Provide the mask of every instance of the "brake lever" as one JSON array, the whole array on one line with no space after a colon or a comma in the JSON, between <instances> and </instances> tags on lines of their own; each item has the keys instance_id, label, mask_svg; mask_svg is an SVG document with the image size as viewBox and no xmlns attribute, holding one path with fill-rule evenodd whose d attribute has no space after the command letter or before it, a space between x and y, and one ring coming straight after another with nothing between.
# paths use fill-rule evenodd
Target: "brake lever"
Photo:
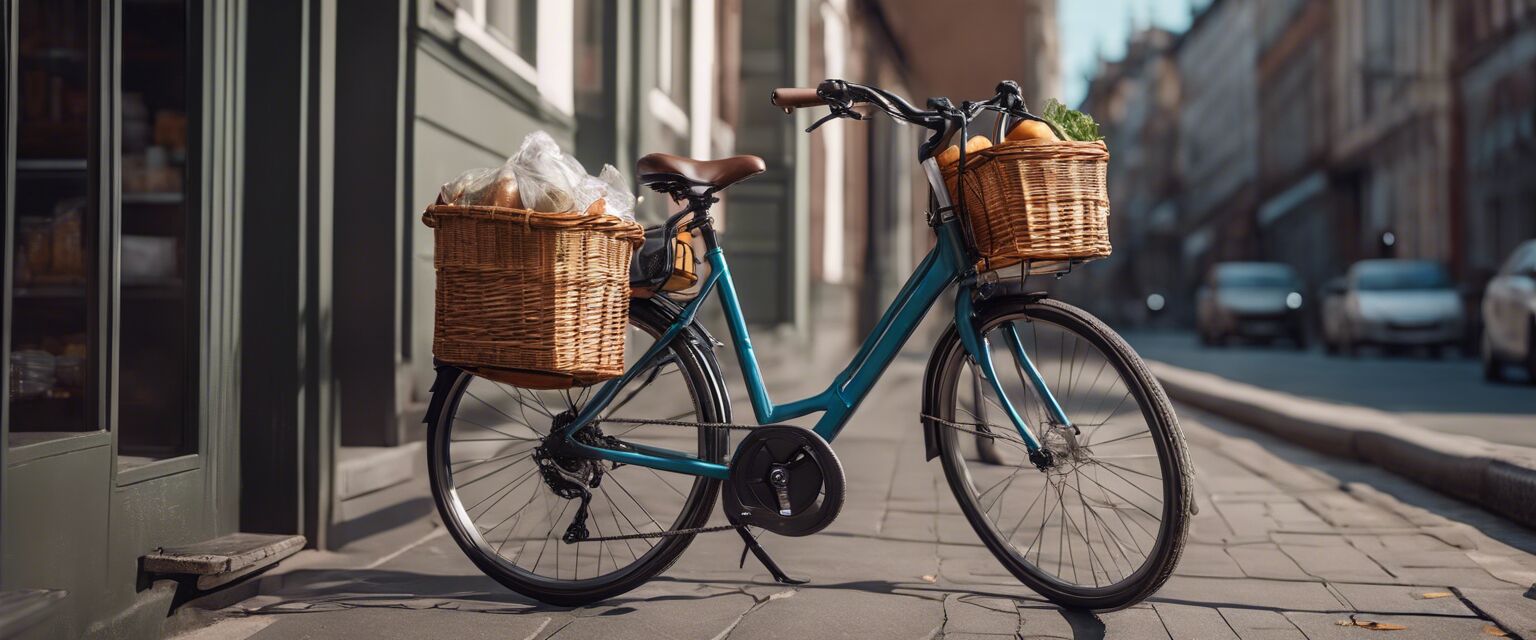
<instances>
[{"instance_id":1,"label":"brake lever","mask_svg":"<svg viewBox=\"0 0 1536 640\"><path fill-rule=\"evenodd\" d=\"M865 119L863 115L847 106L835 105L831 105L831 110L827 115L817 120L805 129L805 133L810 133L830 121L842 118L847 118L857 120L861 120Z\"/></svg>"}]
</instances>

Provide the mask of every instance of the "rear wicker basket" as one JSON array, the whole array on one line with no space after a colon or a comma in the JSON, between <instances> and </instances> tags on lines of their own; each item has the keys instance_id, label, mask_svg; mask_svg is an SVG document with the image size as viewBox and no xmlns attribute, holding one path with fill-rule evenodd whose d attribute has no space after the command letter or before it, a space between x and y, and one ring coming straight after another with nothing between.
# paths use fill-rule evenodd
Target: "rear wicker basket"
<instances>
[{"instance_id":1,"label":"rear wicker basket","mask_svg":"<svg viewBox=\"0 0 1536 640\"><path fill-rule=\"evenodd\" d=\"M499 207L436 205L428 208L422 222L435 229L435 261L437 276L434 354L440 361L460 366L484 376L530 388L558 389L593 383L623 374L624 342L628 318L629 264L633 250L644 241L641 226L601 214L602 200L586 213L545 213Z\"/></svg>"},{"instance_id":2,"label":"rear wicker basket","mask_svg":"<svg viewBox=\"0 0 1536 640\"><path fill-rule=\"evenodd\" d=\"M1045 141L1010 141L967 155L963 197L964 211L972 231L972 241L982 261L981 270L991 271L1034 260L1090 260L1111 255L1108 227L1109 206L1106 177L1109 154L1103 142ZM958 165L951 165L943 174L953 198L957 187Z\"/></svg>"}]
</instances>

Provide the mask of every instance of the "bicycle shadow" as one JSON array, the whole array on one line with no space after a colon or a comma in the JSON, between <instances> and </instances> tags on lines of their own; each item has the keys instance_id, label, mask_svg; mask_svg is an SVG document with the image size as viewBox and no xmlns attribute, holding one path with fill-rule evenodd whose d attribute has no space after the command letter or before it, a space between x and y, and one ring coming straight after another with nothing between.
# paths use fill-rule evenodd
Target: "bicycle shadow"
<instances>
[{"instance_id":1,"label":"bicycle shadow","mask_svg":"<svg viewBox=\"0 0 1536 640\"><path fill-rule=\"evenodd\" d=\"M567 613L582 617L609 617L635 614L648 605L666 602L707 603L712 600L745 595L762 604L784 591L854 591L872 594L924 598L942 602L953 594L969 604L1012 614L1060 615L1076 640L1098 640L1106 637L1103 619L1093 613L1063 609L1039 597L982 589L975 585L959 588L928 583L881 580L861 580L838 582L815 582L794 586L779 584L762 575L741 579L682 578L659 575L637 592L581 607L550 606L508 590L484 575L446 575L382 569L355 570L301 569L284 576L282 586L271 594L258 597L237 607L244 616L271 616L314 614L355 609L388 609L517 616ZM984 601L1012 603L1006 610Z\"/></svg>"}]
</instances>

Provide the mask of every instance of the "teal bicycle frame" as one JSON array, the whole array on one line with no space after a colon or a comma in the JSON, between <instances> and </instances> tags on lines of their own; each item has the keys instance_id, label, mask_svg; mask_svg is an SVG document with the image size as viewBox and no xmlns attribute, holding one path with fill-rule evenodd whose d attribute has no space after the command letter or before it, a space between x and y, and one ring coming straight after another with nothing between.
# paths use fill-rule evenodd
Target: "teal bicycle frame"
<instances>
[{"instance_id":1,"label":"teal bicycle frame","mask_svg":"<svg viewBox=\"0 0 1536 640\"><path fill-rule=\"evenodd\" d=\"M593 446L574 440L573 435L600 415L622 387L646 369L694 320L703 302L718 288L735 350L758 424L774 424L818 412L822 413L813 430L830 443L834 440L944 291L956 282L955 324L963 345L1031 454L1039 450L1041 443L1007 397L996 375L986 337L980 334L973 320L974 263L963 243L958 219L952 216L935 226L937 243L916 268L847 366L819 394L783 404L774 404L766 389L742 312L740 300L723 251L712 239L714 234L706 232L707 260L711 269L697 297L684 307L676 320L623 376L604 384L564 430L567 443L576 450L596 458L679 473L721 479L729 478L729 465L699 459L686 453L626 441L627 450ZM1057 425L1070 427L1070 422L1025 351L1015 328L1010 323L1002 333L1007 346Z\"/></svg>"}]
</instances>

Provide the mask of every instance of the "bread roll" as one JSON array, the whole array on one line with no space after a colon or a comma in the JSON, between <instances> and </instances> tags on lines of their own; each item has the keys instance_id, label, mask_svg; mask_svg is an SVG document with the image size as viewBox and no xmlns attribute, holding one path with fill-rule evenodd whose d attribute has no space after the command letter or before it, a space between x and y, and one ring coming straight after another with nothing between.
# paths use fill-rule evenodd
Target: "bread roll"
<instances>
[{"instance_id":1,"label":"bread roll","mask_svg":"<svg viewBox=\"0 0 1536 640\"><path fill-rule=\"evenodd\" d=\"M1009 141L1023 141L1036 140L1059 141L1059 137L1055 133L1046 123L1040 121L1025 119L1018 123L1006 134L1005 139Z\"/></svg>"},{"instance_id":2,"label":"bread roll","mask_svg":"<svg viewBox=\"0 0 1536 640\"><path fill-rule=\"evenodd\" d=\"M960 158L960 151L958 145L952 145L938 156L937 161L941 167L946 167L958 163ZM969 139L966 143L965 152L969 155L993 146L991 141L983 135L977 135Z\"/></svg>"}]
</instances>

